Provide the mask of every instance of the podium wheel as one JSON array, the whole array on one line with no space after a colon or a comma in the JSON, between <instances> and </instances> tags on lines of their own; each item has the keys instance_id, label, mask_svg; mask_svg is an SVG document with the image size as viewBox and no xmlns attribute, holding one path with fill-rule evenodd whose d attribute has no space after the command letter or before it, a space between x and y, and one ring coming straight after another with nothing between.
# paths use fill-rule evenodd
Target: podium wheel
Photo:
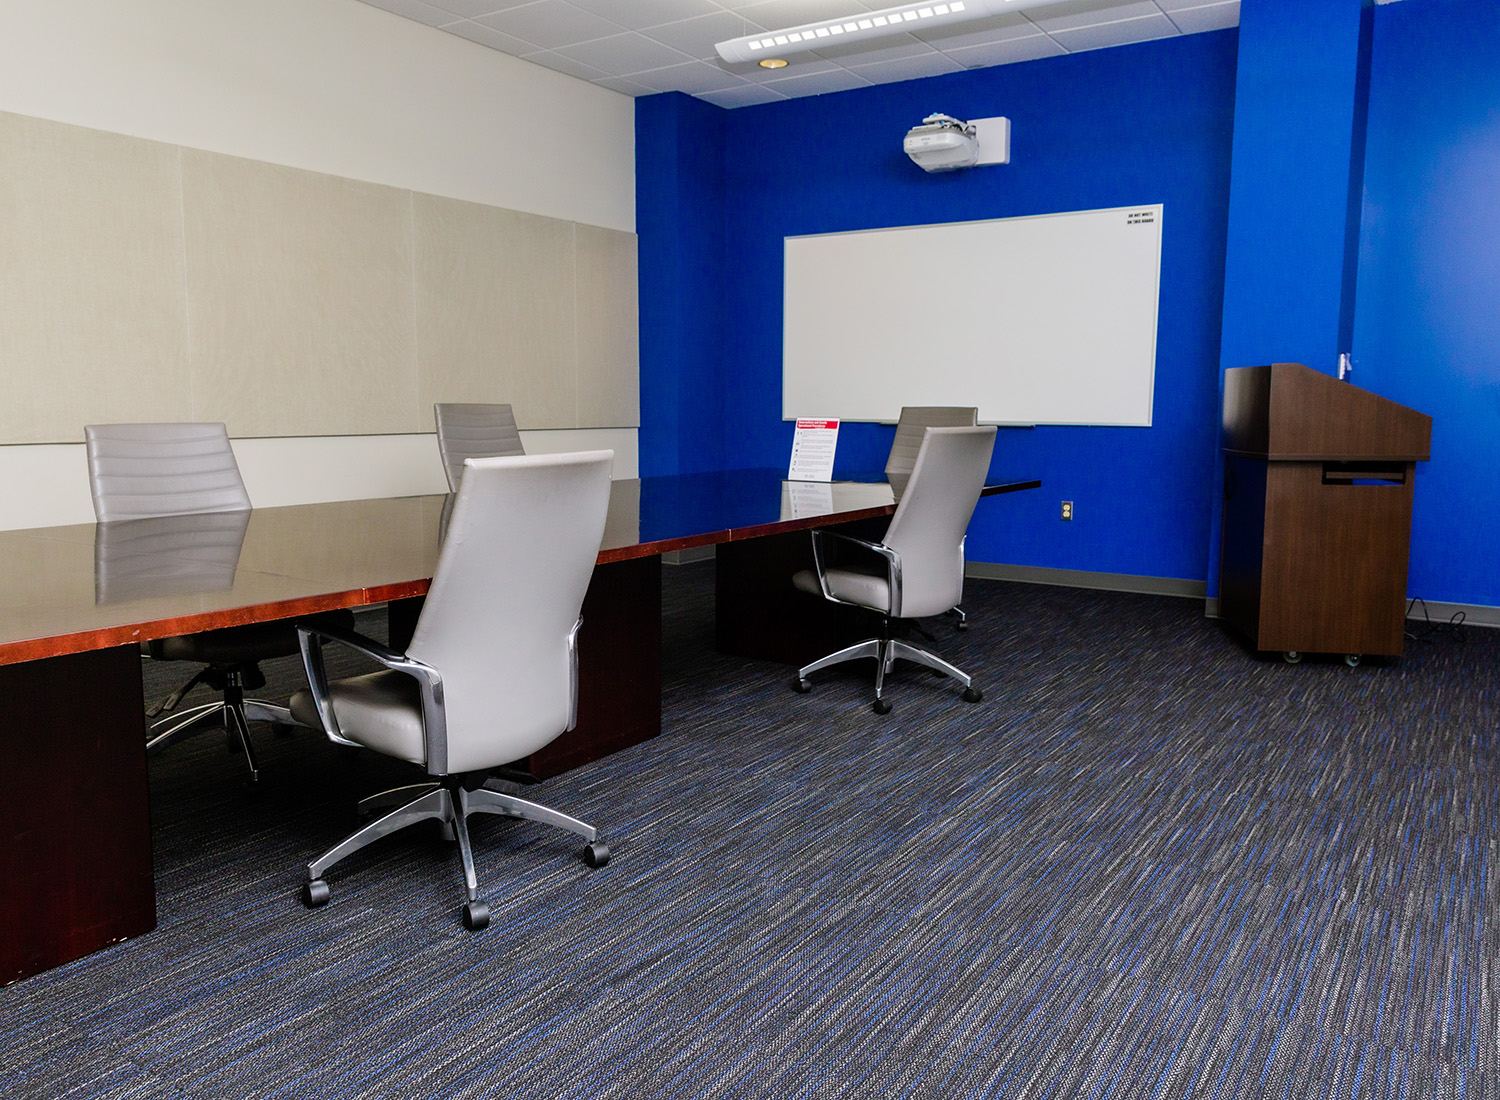
<instances>
[{"instance_id":1,"label":"podium wheel","mask_svg":"<svg viewBox=\"0 0 1500 1100\"><path fill-rule=\"evenodd\" d=\"M1348 667L1353 668L1359 666L1361 659L1361 655L1357 654L1346 654L1344 658L1345 663Z\"/></svg>"},{"instance_id":2,"label":"podium wheel","mask_svg":"<svg viewBox=\"0 0 1500 1100\"><path fill-rule=\"evenodd\" d=\"M1296 664L1301 662L1302 658L1302 654L1298 651L1287 651L1283 653L1283 660L1289 664Z\"/></svg>"}]
</instances>

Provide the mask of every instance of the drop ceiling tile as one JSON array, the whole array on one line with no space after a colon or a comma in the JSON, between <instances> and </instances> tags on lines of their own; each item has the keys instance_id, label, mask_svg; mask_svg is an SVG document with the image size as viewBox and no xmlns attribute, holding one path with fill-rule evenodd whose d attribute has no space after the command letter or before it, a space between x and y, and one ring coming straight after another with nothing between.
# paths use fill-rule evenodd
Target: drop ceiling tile
<instances>
[{"instance_id":1,"label":"drop ceiling tile","mask_svg":"<svg viewBox=\"0 0 1500 1100\"><path fill-rule=\"evenodd\" d=\"M869 5L851 3L850 0L764 0L760 3L736 6L734 10L769 30L786 28L848 16L863 10L870 10ZM891 5L881 4L875 6L882 7Z\"/></svg>"},{"instance_id":2,"label":"drop ceiling tile","mask_svg":"<svg viewBox=\"0 0 1500 1100\"><path fill-rule=\"evenodd\" d=\"M933 51L931 46L914 38L909 34L903 33L886 38L874 39L830 47L820 47L815 55L838 61L842 64L872 64L877 62L923 55Z\"/></svg>"},{"instance_id":3,"label":"drop ceiling tile","mask_svg":"<svg viewBox=\"0 0 1500 1100\"><path fill-rule=\"evenodd\" d=\"M659 90L629 79L620 77L603 77L592 82L610 90L633 97L654 94Z\"/></svg>"},{"instance_id":4,"label":"drop ceiling tile","mask_svg":"<svg viewBox=\"0 0 1500 1100\"><path fill-rule=\"evenodd\" d=\"M787 97L765 86L747 86L712 92L701 93L696 97L724 108L732 108L776 101Z\"/></svg>"},{"instance_id":5,"label":"drop ceiling tile","mask_svg":"<svg viewBox=\"0 0 1500 1100\"><path fill-rule=\"evenodd\" d=\"M461 20L455 23L444 24L441 29L448 32L500 51L517 55L538 51L538 45L515 37L474 22L466 20Z\"/></svg>"},{"instance_id":6,"label":"drop ceiling tile","mask_svg":"<svg viewBox=\"0 0 1500 1100\"><path fill-rule=\"evenodd\" d=\"M640 34L632 32L558 48L555 52L598 70L600 75L612 75L621 76L636 72L659 69L689 60L688 56Z\"/></svg>"},{"instance_id":7,"label":"drop ceiling tile","mask_svg":"<svg viewBox=\"0 0 1500 1100\"><path fill-rule=\"evenodd\" d=\"M436 27L446 23L454 22L456 16L448 10L417 0L362 0L366 4L426 25Z\"/></svg>"},{"instance_id":8,"label":"drop ceiling tile","mask_svg":"<svg viewBox=\"0 0 1500 1100\"><path fill-rule=\"evenodd\" d=\"M486 15L509 8L521 6L534 0L429 0L433 5L452 12L457 16L464 18L471 18L477 15Z\"/></svg>"},{"instance_id":9,"label":"drop ceiling tile","mask_svg":"<svg viewBox=\"0 0 1500 1100\"><path fill-rule=\"evenodd\" d=\"M843 69L837 69L829 72L793 77L767 83L766 87L779 91L789 97L823 94L870 86L871 81L856 73Z\"/></svg>"},{"instance_id":10,"label":"drop ceiling tile","mask_svg":"<svg viewBox=\"0 0 1500 1100\"><path fill-rule=\"evenodd\" d=\"M1189 34L1235 27L1240 23L1239 0L1227 0L1227 2L1218 3L1187 9L1174 10L1168 16L1183 34Z\"/></svg>"},{"instance_id":11,"label":"drop ceiling tile","mask_svg":"<svg viewBox=\"0 0 1500 1100\"><path fill-rule=\"evenodd\" d=\"M1017 13L979 19L969 23L952 24L914 33L915 37L930 44L935 48L944 51L1039 35L1043 33L1038 27Z\"/></svg>"},{"instance_id":12,"label":"drop ceiling tile","mask_svg":"<svg viewBox=\"0 0 1500 1100\"><path fill-rule=\"evenodd\" d=\"M1173 36L1179 33L1176 28L1166 16L1158 12L1154 16L1083 27L1073 30L1050 31L1051 36L1071 52L1076 52L1109 47Z\"/></svg>"},{"instance_id":13,"label":"drop ceiling tile","mask_svg":"<svg viewBox=\"0 0 1500 1100\"><path fill-rule=\"evenodd\" d=\"M849 65L852 71L873 83L886 83L920 78L962 71L964 66L941 53L933 52L926 55L890 60L868 65Z\"/></svg>"},{"instance_id":14,"label":"drop ceiling tile","mask_svg":"<svg viewBox=\"0 0 1500 1100\"><path fill-rule=\"evenodd\" d=\"M553 49L619 33L623 30L621 25L572 5L563 0L535 0L535 2L481 17L476 21L501 32L521 38L545 49Z\"/></svg>"},{"instance_id":15,"label":"drop ceiling tile","mask_svg":"<svg viewBox=\"0 0 1500 1100\"><path fill-rule=\"evenodd\" d=\"M662 24L722 12L722 7L713 0L569 0L574 6L611 20L629 28L637 30Z\"/></svg>"},{"instance_id":16,"label":"drop ceiling tile","mask_svg":"<svg viewBox=\"0 0 1500 1100\"><path fill-rule=\"evenodd\" d=\"M715 43L759 32L765 29L736 14L721 11L716 14L652 27L641 32L649 37L694 58L703 59L718 58Z\"/></svg>"},{"instance_id":17,"label":"drop ceiling tile","mask_svg":"<svg viewBox=\"0 0 1500 1100\"><path fill-rule=\"evenodd\" d=\"M1039 34L1028 38L1014 39L984 45L948 50L945 54L966 68L981 68L995 65L1014 63L1061 55L1068 52L1054 40L1044 35Z\"/></svg>"},{"instance_id":18,"label":"drop ceiling tile","mask_svg":"<svg viewBox=\"0 0 1500 1100\"><path fill-rule=\"evenodd\" d=\"M698 61L692 61L685 64L671 66L651 71L628 74L631 79L660 91L679 90L691 95L743 86L747 83L736 75L725 72L709 64Z\"/></svg>"},{"instance_id":19,"label":"drop ceiling tile","mask_svg":"<svg viewBox=\"0 0 1500 1100\"><path fill-rule=\"evenodd\" d=\"M838 71L843 71L843 66L811 54L803 54L788 57L788 67L781 69L763 69L753 63L747 66L721 64L720 67L727 71L732 72L753 83L767 83L799 76Z\"/></svg>"},{"instance_id":20,"label":"drop ceiling tile","mask_svg":"<svg viewBox=\"0 0 1500 1100\"><path fill-rule=\"evenodd\" d=\"M613 74L600 70L559 53L550 51L540 51L521 55L522 59L584 80L596 80Z\"/></svg>"},{"instance_id":21,"label":"drop ceiling tile","mask_svg":"<svg viewBox=\"0 0 1500 1100\"><path fill-rule=\"evenodd\" d=\"M1067 30L1149 16L1161 16L1160 10L1152 0L1132 0L1122 3L1117 0L1069 0L1033 10L1026 13L1029 20L1049 33L1058 30Z\"/></svg>"}]
</instances>

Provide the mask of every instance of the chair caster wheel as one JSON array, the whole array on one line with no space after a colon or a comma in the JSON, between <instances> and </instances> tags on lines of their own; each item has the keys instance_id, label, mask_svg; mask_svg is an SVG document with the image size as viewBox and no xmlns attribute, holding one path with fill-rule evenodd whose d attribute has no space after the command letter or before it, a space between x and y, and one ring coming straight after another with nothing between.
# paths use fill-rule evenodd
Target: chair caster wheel
<instances>
[{"instance_id":1,"label":"chair caster wheel","mask_svg":"<svg viewBox=\"0 0 1500 1100\"><path fill-rule=\"evenodd\" d=\"M1302 654L1298 651L1287 651L1283 653L1283 660L1289 664L1296 664L1302 662Z\"/></svg>"},{"instance_id":2,"label":"chair caster wheel","mask_svg":"<svg viewBox=\"0 0 1500 1100\"><path fill-rule=\"evenodd\" d=\"M964 690L961 696L962 700L971 704L980 702L983 697L983 692L971 686Z\"/></svg>"},{"instance_id":3,"label":"chair caster wheel","mask_svg":"<svg viewBox=\"0 0 1500 1100\"><path fill-rule=\"evenodd\" d=\"M798 677L793 679L791 686L793 691L800 694L807 694L811 689L811 682L807 679Z\"/></svg>"},{"instance_id":4,"label":"chair caster wheel","mask_svg":"<svg viewBox=\"0 0 1500 1100\"><path fill-rule=\"evenodd\" d=\"M330 888L324 879L314 879L304 884L302 888L302 902L308 908L318 908L326 904L330 898Z\"/></svg>"},{"instance_id":5,"label":"chair caster wheel","mask_svg":"<svg viewBox=\"0 0 1500 1100\"><path fill-rule=\"evenodd\" d=\"M488 926L490 919L490 909L486 903L477 900L468 902L463 906L462 917L464 926L471 931L480 931Z\"/></svg>"},{"instance_id":6,"label":"chair caster wheel","mask_svg":"<svg viewBox=\"0 0 1500 1100\"><path fill-rule=\"evenodd\" d=\"M969 624L965 621L961 621L956 624L956 630L960 632L967 632L969 628Z\"/></svg>"},{"instance_id":7,"label":"chair caster wheel","mask_svg":"<svg viewBox=\"0 0 1500 1100\"><path fill-rule=\"evenodd\" d=\"M874 713L882 715L889 713L892 709L892 704L888 701L884 699L876 699L872 705Z\"/></svg>"},{"instance_id":8,"label":"chair caster wheel","mask_svg":"<svg viewBox=\"0 0 1500 1100\"><path fill-rule=\"evenodd\" d=\"M1351 668L1358 667L1361 660L1361 655L1357 654L1345 654L1344 661L1347 666Z\"/></svg>"},{"instance_id":9,"label":"chair caster wheel","mask_svg":"<svg viewBox=\"0 0 1500 1100\"><path fill-rule=\"evenodd\" d=\"M591 868L597 868L605 866L610 860L611 853L608 845L601 842L594 842L585 846L582 853L582 857L587 866Z\"/></svg>"}]
</instances>

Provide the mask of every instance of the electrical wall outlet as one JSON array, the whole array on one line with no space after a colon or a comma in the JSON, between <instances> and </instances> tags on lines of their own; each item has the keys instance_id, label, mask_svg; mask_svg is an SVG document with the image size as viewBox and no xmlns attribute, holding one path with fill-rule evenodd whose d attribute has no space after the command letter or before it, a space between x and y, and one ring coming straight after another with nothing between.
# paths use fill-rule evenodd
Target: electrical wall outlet
<instances>
[{"instance_id":1,"label":"electrical wall outlet","mask_svg":"<svg viewBox=\"0 0 1500 1100\"><path fill-rule=\"evenodd\" d=\"M1073 518L1073 502L1069 501L1062 501L1060 519L1063 521L1071 521Z\"/></svg>"}]
</instances>

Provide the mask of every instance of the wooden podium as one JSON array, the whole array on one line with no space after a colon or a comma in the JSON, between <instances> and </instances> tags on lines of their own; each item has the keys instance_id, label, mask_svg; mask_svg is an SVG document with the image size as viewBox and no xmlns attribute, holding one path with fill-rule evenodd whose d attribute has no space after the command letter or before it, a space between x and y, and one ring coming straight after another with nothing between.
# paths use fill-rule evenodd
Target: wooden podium
<instances>
[{"instance_id":1,"label":"wooden podium","mask_svg":"<svg viewBox=\"0 0 1500 1100\"><path fill-rule=\"evenodd\" d=\"M1225 476L1219 599L1221 618L1261 651L1280 651L1292 662L1306 652L1344 654L1351 665L1362 655L1398 656L1403 651L1406 591L1415 462L1429 458L1432 418L1299 364L1286 363L1226 370L1223 413Z\"/></svg>"}]
</instances>

